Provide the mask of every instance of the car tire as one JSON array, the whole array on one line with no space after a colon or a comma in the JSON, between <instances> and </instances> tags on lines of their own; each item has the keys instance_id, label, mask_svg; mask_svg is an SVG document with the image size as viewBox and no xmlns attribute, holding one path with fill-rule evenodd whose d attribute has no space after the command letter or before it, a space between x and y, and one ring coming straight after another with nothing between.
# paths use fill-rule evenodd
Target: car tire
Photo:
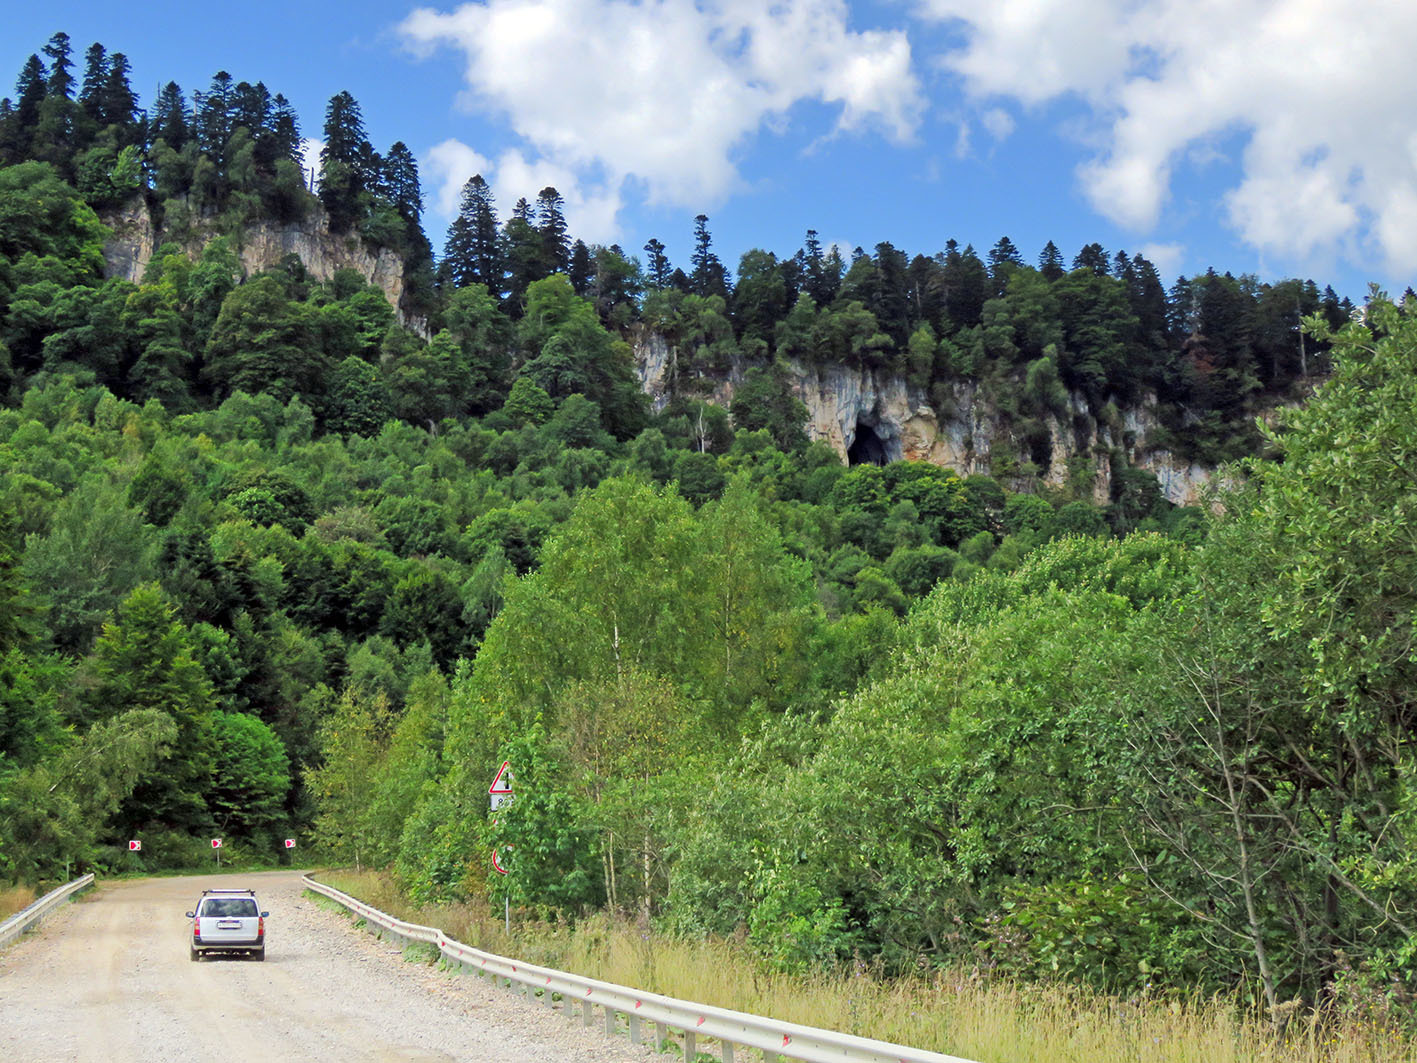
<instances>
[{"instance_id":1,"label":"car tire","mask_svg":"<svg viewBox=\"0 0 1417 1063\"><path fill-rule=\"evenodd\" d=\"M258 962L264 962L265 958L265 951L263 947L262 949L253 951L251 955L254 960Z\"/></svg>"},{"instance_id":2,"label":"car tire","mask_svg":"<svg viewBox=\"0 0 1417 1063\"><path fill-rule=\"evenodd\" d=\"M200 960L200 952L194 947L189 947L189 957L192 962L196 962Z\"/></svg>"}]
</instances>

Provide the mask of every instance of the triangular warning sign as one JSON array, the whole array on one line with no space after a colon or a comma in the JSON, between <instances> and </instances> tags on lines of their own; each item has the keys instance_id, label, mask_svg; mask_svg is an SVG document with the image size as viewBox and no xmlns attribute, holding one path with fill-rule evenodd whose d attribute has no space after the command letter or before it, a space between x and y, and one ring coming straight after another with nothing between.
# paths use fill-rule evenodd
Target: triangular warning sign
<instances>
[{"instance_id":1,"label":"triangular warning sign","mask_svg":"<svg viewBox=\"0 0 1417 1063\"><path fill-rule=\"evenodd\" d=\"M512 793L511 784L512 780L509 770L510 761L504 761L488 791L492 795L508 795Z\"/></svg>"}]
</instances>

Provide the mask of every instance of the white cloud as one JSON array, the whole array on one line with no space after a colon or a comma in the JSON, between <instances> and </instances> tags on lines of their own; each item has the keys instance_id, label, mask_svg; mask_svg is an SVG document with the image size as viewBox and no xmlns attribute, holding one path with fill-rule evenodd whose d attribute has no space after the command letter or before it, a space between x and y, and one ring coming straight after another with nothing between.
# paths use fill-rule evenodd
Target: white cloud
<instances>
[{"instance_id":1,"label":"white cloud","mask_svg":"<svg viewBox=\"0 0 1417 1063\"><path fill-rule=\"evenodd\" d=\"M704 209L730 192L740 181L732 155L756 130L781 121L798 102L815 101L837 108L837 132L876 128L899 140L913 136L922 102L903 31L850 31L844 0L582 0L484 0L444 12L416 9L398 28L404 39L419 54L449 44L466 56L465 78L470 99L503 114L544 165L581 177L593 175L602 187L583 199L590 214L608 209L626 178L640 179L652 202Z\"/></svg>"},{"instance_id":2,"label":"white cloud","mask_svg":"<svg viewBox=\"0 0 1417 1063\"><path fill-rule=\"evenodd\" d=\"M437 213L450 219L456 216L459 209L462 188L471 177L480 174L488 181L492 167L490 161L467 145L455 139L447 139L430 149L422 167L425 173L434 177L438 185L434 200Z\"/></svg>"},{"instance_id":3,"label":"white cloud","mask_svg":"<svg viewBox=\"0 0 1417 1063\"><path fill-rule=\"evenodd\" d=\"M325 145L324 141L308 138L301 140L301 163L307 186L313 188L318 187L320 168L320 155Z\"/></svg>"},{"instance_id":4,"label":"white cloud","mask_svg":"<svg viewBox=\"0 0 1417 1063\"><path fill-rule=\"evenodd\" d=\"M543 160L528 161L520 151L504 151L494 162L457 139L448 139L431 148L423 164L423 171L432 177L437 189L433 198L436 213L451 220L458 212L463 187L472 176L480 173L491 188L501 220L508 218L517 199L523 197L533 200L543 187L555 187L565 202L564 210L569 229L578 237L592 243L609 243L617 234L615 220L622 200L617 190L586 185L575 171Z\"/></svg>"},{"instance_id":5,"label":"white cloud","mask_svg":"<svg viewBox=\"0 0 1417 1063\"><path fill-rule=\"evenodd\" d=\"M994 140L1001 141L1011 135L1015 128L1015 119L1004 109L995 107L987 110L981 116L981 123Z\"/></svg>"},{"instance_id":6,"label":"white cloud","mask_svg":"<svg viewBox=\"0 0 1417 1063\"><path fill-rule=\"evenodd\" d=\"M982 107L993 107L1001 97L1034 106L1067 95L1086 102L1099 126L1101 150L1079 170L1084 189L1098 211L1119 223L1144 232L1156 226L1169 199L1174 173L1222 138L1237 136L1242 145L1236 180L1223 199L1227 220L1244 239L1260 250L1296 265L1343 255L1399 275L1417 269L1417 151L1408 102L1417 92L1417 66L1410 59L1417 42L1417 4L1373 5L1365 0L1000 0L987 7L968 0L919 0L922 14L961 27L965 44L942 59Z\"/></svg>"},{"instance_id":7,"label":"white cloud","mask_svg":"<svg viewBox=\"0 0 1417 1063\"><path fill-rule=\"evenodd\" d=\"M1185 246L1178 243L1147 243L1140 250L1141 256L1153 264L1163 284L1169 286L1170 280L1180 275L1186 254Z\"/></svg>"},{"instance_id":8,"label":"white cloud","mask_svg":"<svg viewBox=\"0 0 1417 1063\"><path fill-rule=\"evenodd\" d=\"M527 160L520 151L512 150L500 154L491 181L503 217L509 216L511 206L523 196L534 203L534 196L547 186L556 188L565 202L564 211L569 231L589 243L610 243L617 235L616 216L622 204L618 190L585 182L572 169L543 160Z\"/></svg>"}]
</instances>

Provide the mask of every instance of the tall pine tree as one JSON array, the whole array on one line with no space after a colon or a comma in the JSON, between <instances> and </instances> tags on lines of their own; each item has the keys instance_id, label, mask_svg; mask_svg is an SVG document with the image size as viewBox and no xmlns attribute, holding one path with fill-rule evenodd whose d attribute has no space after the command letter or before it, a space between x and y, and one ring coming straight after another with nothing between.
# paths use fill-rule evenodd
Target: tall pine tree
<instances>
[{"instance_id":1,"label":"tall pine tree","mask_svg":"<svg viewBox=\"0 0 1417 1063\"><path fill-rule=\"evenodd\" d=\"M321 168L319 195L329 216L331 230L338 232L347 231L359 217L362 209L361 197L368 185L368 175L365 168L369 163L372 152L365 133L359 105L348 91L341 91L328 102L324 127L324 146L320 154Z\"/></svg>"},{"instance_id":2,"label":"tall pine tree","mask_svg":"<svg viewBox=\"0 0 1417 1063\"><path fill-rule=\"evenodd\" d=\"M554 187L548 186L539 191L537 204L538 230L541 236L544 276L555 273L570 274L570 244L567 225L564 215L564 200Z\"/></svg>"}]
</instances>

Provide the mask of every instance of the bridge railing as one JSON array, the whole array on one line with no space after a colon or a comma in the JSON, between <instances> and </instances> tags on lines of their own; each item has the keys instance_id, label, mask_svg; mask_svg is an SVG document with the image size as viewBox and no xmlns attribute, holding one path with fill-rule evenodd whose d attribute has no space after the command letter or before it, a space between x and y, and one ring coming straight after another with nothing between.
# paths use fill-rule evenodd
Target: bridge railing
<instances>
[{"instance_id":1,"label":"bridge railing","mask_svg":"<svg viewBox=\"0 0 1417 1063\"><path fill-rule=\"evenodd\" d=\"M681 1000L531 964L482 951L448 938L441 929L400 921L307 875L302 879L307 888L330 899L362 917L372 927L403 940L435 946L446 960L483 977L504 980L528 998L555 1010L558 1004L568 1019L590 1027L594 1022L594 1008L600 1007L605 1032L617 1033L623 1015L632 1043L653 1043L656 1049L676 1031L682 1032L684 1060L693 1060L701 1039L717 1039L724 1063L734 1063L734 1048L741 1046L759 1050L765 1063L786 1059L815 1063L972 1063L961 1058Z\"/></svg>"}]
</instances>

